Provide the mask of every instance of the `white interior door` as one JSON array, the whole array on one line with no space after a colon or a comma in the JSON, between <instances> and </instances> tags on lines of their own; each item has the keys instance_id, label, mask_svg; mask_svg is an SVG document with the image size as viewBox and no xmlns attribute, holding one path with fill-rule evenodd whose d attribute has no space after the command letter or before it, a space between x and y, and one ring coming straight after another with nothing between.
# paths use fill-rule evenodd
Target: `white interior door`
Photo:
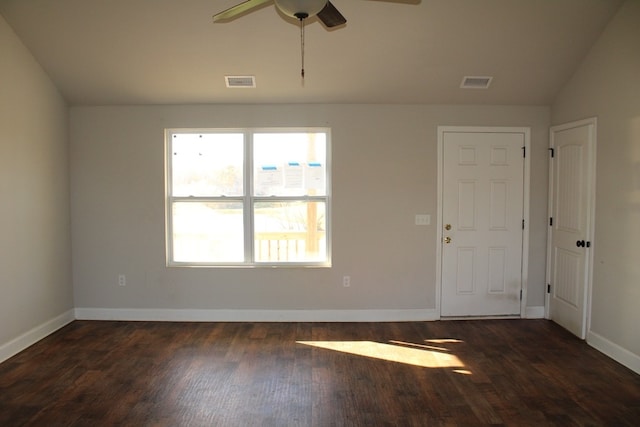
<instances>
[{"instance_id":1,"label":"white interior door","mask_svg":"<svg viewBox=\"0 0 640 427\"><path fill-rule=\"evenodd\" d=\"M586 337L587 292L590 275L590 249L592 240L591 219L594 199L593 172L595 156L595 119L552 127L550 136L552 154L550 170L550 226L548 264L549 302L549 317L582 339Z\"/></svg>"},{"instance_id":2,"label":"white interior door","mask_svg":"<svg viewBox=\"0 0 640 427\"><path fill-rule=\"evenodd\" d=\"M512 131L466 131L446 130L441 133L442 168L441 259L441 316L476 316L521 315L521 306L523 244L524 161L525 133Z\"/></svg>"}]
</instances>

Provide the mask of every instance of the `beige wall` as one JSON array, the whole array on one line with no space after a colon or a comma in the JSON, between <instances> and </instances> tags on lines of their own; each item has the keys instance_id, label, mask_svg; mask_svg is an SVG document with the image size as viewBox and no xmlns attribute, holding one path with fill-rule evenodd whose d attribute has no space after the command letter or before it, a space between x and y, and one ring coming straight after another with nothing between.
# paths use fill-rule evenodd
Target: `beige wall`
<instances>
[{"instance_id":1,"label":"beige wall","mask_svg":"<svg viewBox=\"0 0 640 427\"><path fill-rule=\"evenodd\" d=\"M25 333L73 309L71 274L70 247L68 134L68 107L50 80L0 15L0 245L0 359L15 350L10 344Z\"/></svg>"},{"instance_id":2,"label":"beige wall","mask_svg":"<svg viewBox=\"0 0 640 427\"><path fill-rule=\"evenodd\" d=\"M123 107L75 107L71 109L71 148L74 285L76 308L134 308L278 310L404 310L435 308L436 251L437 125L527 126L532 128L531 227L529 275L529 306L543 306L544 296L549 108L543 107L341 105L274 105L252 106L215 106ZM163 129L169 127L236 127L325 126L332 128L333 174L333 266L329 269L249 269L165 268L164 223ZM413 220L416 213L432 214L432 226L416 227ZM342 275L351 275L351 288L342 287ZM127 275L127 287L118 287L118 275Z\"/></svg>"},{"instance_id":3,"label":"beige wall","mask_svg":"<svg viewBox=\"0 0 640 427\"><path fill-rule=\"evenodd\" d=\"M640 311L638 307L640 300L640 79L640 1L627 1L608 26L572 78L561 92L552 108L552 120L554 124L590 117L598 117L596 206L591 325L591 332L640 357Z\"/></svg>"}]
</instances>

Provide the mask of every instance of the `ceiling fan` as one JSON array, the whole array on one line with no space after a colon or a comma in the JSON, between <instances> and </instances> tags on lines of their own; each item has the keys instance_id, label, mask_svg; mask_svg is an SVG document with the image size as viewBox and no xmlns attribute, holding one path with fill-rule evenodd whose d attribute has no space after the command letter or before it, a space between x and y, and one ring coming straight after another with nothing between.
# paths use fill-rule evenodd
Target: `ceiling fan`
<instances>
[{"instance_id":1,"label":"ceiling fan","mask_svg":"<svg viewBox=\"0 0 640 427\"><path fill-rule=\"evenodd\" d=\"M284 14L302 21L315 16L328 28L345 24L347 22L345 18L330 1L326 0L247 0L212 16L214 22L224 22L235 18L249 11L267 3L273 2L278 9ZM377 0L382 1L400 3L410 3L417 4L421 0Z\"/></svg>"},{"instance_id":2,"label":"ceiling fan","mask_svg":"<svg viewBox=\"0 0 640 427\"><path fill-rule=\"evenodd\" d=\"M330 1L324 0L247 0L239 4L221 12L213 16L213 22L229 20L260 6L266 3L273 2L280 11L286 15L297 19L301 21L310 17L317 16L320 21L328 28L344 24L346 20L342 14L336 9Z\"/></svg>"},{"instance_id":3,"label":"ceiling fan","mask_svg":"<svg viewBox=\"0 0 640 427\"><path fill-rule=\"evenodd\" d=\"M323 23L325 27L330 28L342 25L347 22L345 18L330 1L326 0L247 0L214 15L213 22L226 22L268 3L273 2L279 11L288 16L300 20L302 65L301 75L304 80L304 21L315 16ZM422 0L377 0L380 1L402 3L410 3L417 4Z\"/></svg>"}]
</instances>

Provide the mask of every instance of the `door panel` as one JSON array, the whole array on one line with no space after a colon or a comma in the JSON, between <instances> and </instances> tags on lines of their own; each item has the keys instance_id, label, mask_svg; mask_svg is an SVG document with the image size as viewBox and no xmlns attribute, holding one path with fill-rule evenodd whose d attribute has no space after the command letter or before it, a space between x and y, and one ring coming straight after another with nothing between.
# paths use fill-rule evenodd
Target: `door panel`
<instances>
[{"instance_id":1,"label":"door panel","mask_svg":"<svg viewBox=\"0 0 640 427\"><path fill-rule=\"evenodd\" d=\"M551 131L551 145L554 155L551 160L550 195L551 229L549 255L549 271L548 275L551 288L549 299L549 317L582 339L586 337L586 317L587 289L590 266L588 254L590 250L590 217L593 187L592 182L592 158L595 154L595 121L586 121L577 123L553 127ZM585 246L579 245L584 240Z\"/></svg>"},{"instance_id":2,"label":"door panel","mask_svg":"<svg viewBox=\"0 0 640 427\"><path fill-rule=\"evenodd\" d=\"M506 255L507 251L505 247L497 248L489 248L489 269L488 292L496 294L505 293L506 291L506 279L507 281L506 272Z\"/></svg>"},{"instance_id":3,"label":"door panel","mask_svg":"<svg viewBox=\"0 0 640 427\"><path fill-rule=\"evenodd\" d=\"M524 162L522 151L524 144L524 134L515 132L463 132L447 131L442 136L442 221L441 316L452 316L520 315L520 292L522 288L522 241Z\"/></svg>"}]
</instances>

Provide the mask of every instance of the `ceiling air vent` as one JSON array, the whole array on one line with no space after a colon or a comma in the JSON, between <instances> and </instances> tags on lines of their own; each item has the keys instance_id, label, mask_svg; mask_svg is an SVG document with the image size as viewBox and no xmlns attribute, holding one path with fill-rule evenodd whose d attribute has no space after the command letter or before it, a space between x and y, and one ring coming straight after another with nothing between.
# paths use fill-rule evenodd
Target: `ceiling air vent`
<instances>
[{"instance_id":1,"label":"ceiling air vent","mask_svg":"<svg viewBox=\"0 0 640 427\"><path fill-rule=\"evenodd\" d=\"M487 89L491 82L493 77L487 76L465 76L462 81L460 87L464 89Z\"/></svg>"},{"instance_id":2,"label":"ceiling air vent","mask_svg":"<svg viewBox=\"0 0 640 427\"><path fill-rule=\"evenodd\" d=\"M226 88L256 88L255 76L225 76Z\"/></svg>"}]
</instances>

